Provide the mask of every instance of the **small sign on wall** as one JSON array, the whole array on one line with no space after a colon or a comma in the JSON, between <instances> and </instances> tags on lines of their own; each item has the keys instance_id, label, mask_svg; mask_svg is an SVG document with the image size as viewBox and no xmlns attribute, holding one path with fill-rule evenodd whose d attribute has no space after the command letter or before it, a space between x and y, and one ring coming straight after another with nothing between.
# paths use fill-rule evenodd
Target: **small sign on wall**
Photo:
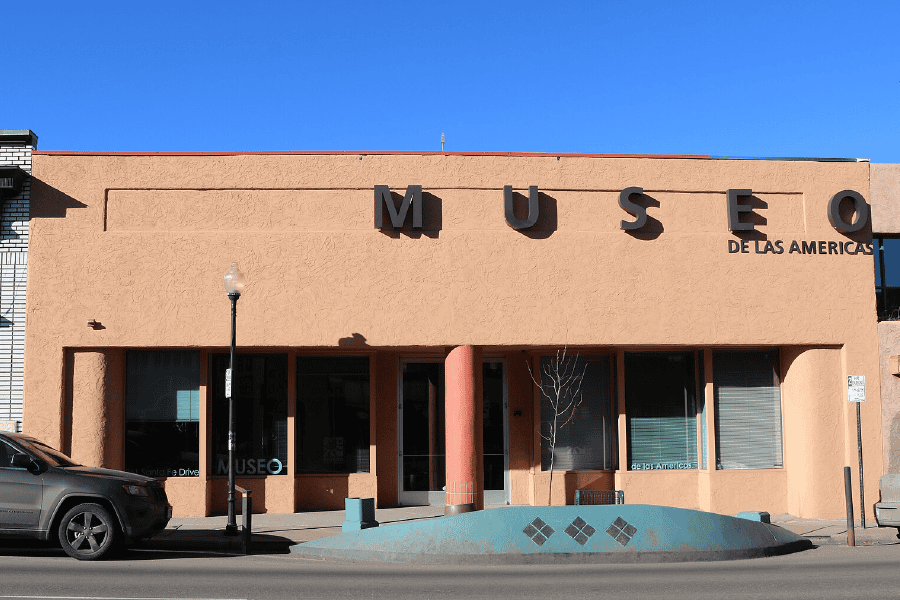
<instances>
[{"instance_id":1,"label":"small sign on wall","mask_svg":"<svg viewBox=\"0 0 900 600\"><path fill-rule=\"evenodd\" d=\"M847 378L848 400L850 402L858 403L866 401L865 380L865 375L849 375Z\"/></svg>"}]
</instances>

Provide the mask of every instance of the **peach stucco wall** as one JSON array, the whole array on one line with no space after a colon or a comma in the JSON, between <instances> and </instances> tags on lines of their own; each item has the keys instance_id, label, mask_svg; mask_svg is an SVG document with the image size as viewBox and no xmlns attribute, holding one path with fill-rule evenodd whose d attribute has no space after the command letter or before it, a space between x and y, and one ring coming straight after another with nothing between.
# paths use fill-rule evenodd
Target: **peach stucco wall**
<instances>
[{"instance_id":1,"label":"peach stucco wall","mask_svg":"<svg viewBox=\"0 0 900 600\"><path fill-rule=\"evenodd\" d=\"M872 164L870 178L872 213L872 230L877 233L889 233L900 234L900 213L897 209L900 205L900 164Z\"/></svg>"},{"instance_id":2,"label":"peach stucco wall","mask_svg":"<svg viewBox=\"0 0 900 600\"><path fill-rule=\"evenodd\" d=\"M33 170L24 429L58 445L67 431L65 352L83 349L146 347L221 349L229 343L229 304L221 280L234 260L250 280L238 306L238 344L243 348L376 350L373 388L382 400L373 408L376 473L304 487L298 476L291 508L315 507L329 490L375 494L383 506L396 502L396 366L401 355L468 344L513 357L523 348L580 347L630 348L801 347L784 377L786 467L777 473L619 473L617 483L628 486L630 498L661 501L660 482L682 491L682 504L727 509L742 507L840 517L830 470L822 483L813 472L840 466L855 456L855 425L847 418L845 375L862 374L876 383L879 371L871 256L788 254L789 241L871 241L871 229L845 237L828 224L826 205L836 192L849 188L869 197L869 164L558 156L371 155L247 155L147 156L35 153ZM534 455L532 392L519 361L509 358L510 415L516 406L523 416L510 416L511 501L530 503L547 491ZM373 188L382 183L402 196L408 185L421 185L425 194L425 232L383 232L373 228ZM726 191L732 187L753 189L758 237L746 237L750 253L728 253L728 241L742 241L727 228ZM503 188L506 184L527 195L528 185L540 187L543 216L533 230L515 231L504 221ZM880 400L873 384L864 412L869 498L875 499L882 460ZM620 230L620 221L634 219L617 205L620 190L640 185L651 200L649 228L635 235ZM784 240L785 254L755 254L754 240ZM761 498L743 490L749 480L769 491ZM206 497L204 511L220 504L220 489ZM822 458L807 456L828 435ZM821 379L811 390L791 380ZM803 499L822 491L827 500ZM777 508L759 507L767 497ZM821 402L828 420L818 421ZM85 327L94 318L102 327Z\"/></svg>"},{"instance_id":3,"label":"peach stucco wall","mask_svg":"<svg viewBox=\"0 0 900 600\"><path fill-rule=\"evenodd\" d=\"M878 327L879 337L879 343L881 350L881 388L882 410L881 423L884 442L884 467L886 473L900 473L900 373L894 375L891 365L892 357L900 357L900 324L896 321L880 322Z\"/></svg>"}]
</instances>

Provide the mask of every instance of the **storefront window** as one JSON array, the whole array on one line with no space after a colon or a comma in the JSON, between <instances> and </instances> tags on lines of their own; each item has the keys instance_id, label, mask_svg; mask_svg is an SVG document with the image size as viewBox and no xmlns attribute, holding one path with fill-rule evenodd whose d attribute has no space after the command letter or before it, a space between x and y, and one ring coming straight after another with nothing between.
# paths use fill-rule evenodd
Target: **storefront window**
<instances>
[{"instance_id":1,"label":"storefront window","mask_svg":"<svg viewBox=\"0 0 900 600\"><path fill-rule=\"evenodd\" d=\"M199 476L199 403L200 359L198 351L127 351L126 358L125 430L125 470L152 477L170 477Z\"/></svg>"},{"instance_id":2,"label":"storefront window","mask_svg":"<svg viewBox=\"0 0 900 600\"><path fill-rule=\"evenodd\" d=\"M240 476L253 475L285 475L287 471L287 354L238 354L235 358L235 365L232 377L232 390L235 415L235 474ZM217 354L212 357L213 475L228 475L228 401L225 396L225 372L229 365L229 354Z\"/></svg>"},{"instance_id":3,"label":"storefront window","mask_svg":"<svg viewBox=\"0 0 900 600\"><path fill-rule=\"evenodd\" d=\"M672 470L697 469L697 413L695 399L694 359L693 352L645 352L647 353L625 353L625 391L628 444L628 462L630 470Z\"/></svg>"},{"instance_id":4,"label":"storefront window","mask_svg":"<svg viewBox=\"0 0 900 600\"><path fill-rule=\"evenodd\" d=\"M766 351L718 351L713 354L713 377L714 381L717 469L755 469L783 467L781 400L777 350Z\"/></svg>"},{"instance_id":5,"label":"storefront window","mask_svg":"<svg viewBox=\"0 0 900 600\"><path fill-rule=\"evenodd\" d=\"M699 373L698 380L700 383L697 400L698 406L698 418L700 422L701 436L701 468L705 470L708 468L708 457L707 418L707 410L705 378L705 363L704 350L698 351L698 365Z\"/></svg>"},{"instance_id":6,"label":"storefront window","mask_svg":"<svg viewBox=\"0 0 900 600\"><path fill-rule=\"evenodd\" d=\"M584 373L580 392L582 400L570 422L559 429L553 455L553 469L558 470L601 470L614 468L613 462L610 393L610 359L606 356L578 356L574 371ZM541 360L541 383L544 390L552 390L553 384L547 369L552 370L557 356L543 356ZM548 398L541 396L541 432L547 434L555 414ZM551 462L550 442L542 437L541 458L542 470L548 470Z\"/></svg>"},{"instance_id":7,"label":"storefront window","mask_svg":"<svg viewBox=\"0 0 900 600\"><path fill-rule=\"evenodd\" d=\"M874 241L875 275L877 308L879 320L900 320L900 239L896 238L877 237Z\"/></svg>"},{"instance_id":8,"label":"storefront window","mask_svg":"<svg viewBox=\"0 0 900 600\"><path fill-rule=\"evenodd\" d=\"M368 357L297 357L297 473L370 473L370 382Z\"/></svg>"}]
</instances>

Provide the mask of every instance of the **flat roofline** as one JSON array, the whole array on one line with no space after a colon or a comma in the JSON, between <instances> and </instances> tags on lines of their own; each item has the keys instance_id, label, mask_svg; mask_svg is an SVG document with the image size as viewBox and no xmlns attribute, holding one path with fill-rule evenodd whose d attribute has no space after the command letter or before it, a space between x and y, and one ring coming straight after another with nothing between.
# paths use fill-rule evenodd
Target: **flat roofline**
<instances>
[{"instance_id":1,"label":"flat roofline","mask_svg":"<svg viewBox=\"0 0 900 600\"><path fill-rule=\"evenodd\" d=\"M702 160L788 161L807 162L870 162L869 158L809 157L759 157L680 154L639 154L617 153L560 153L538 152L490 152L468 151L341 151L329 150L281 151L92 151L34 150L33 154L52 156L239 156L304 155L325 156L329 155L338 156L348 155L359 156L458 156L493 157L622 158L675 159Z\"/></svg>"},{"instance_id":2,"label":"flat roofline","mask_svg":"<svg viewBox=\"0 0 900 600\"><path fill-rule=\"evenodd\" d=\"M46 150L33 152L34 154L56 156L227 156L250 155L360 155L364 156L381 155L414 156L474 156L497 157L557 157L590 158L642 158L665 159L710 159L710 155L668 154L615 154L514 152L477 152L455 151L220 151L198 152L161 151L157 152L97 151L55 151Z\"/></svg>"},{"instance_id":3,"label":"flat roofline","mask_svg":"<svg viewBox=\"0 0 900 600\"><path fill-rule=\"evenodd\" d=\"M747 160L770 161L789 161L812 162L862 162L867 163L871 160L867 158L840 158L818 157L756 157L734 156L709 156L713 160Z\"/></svg>"}]
</instances>

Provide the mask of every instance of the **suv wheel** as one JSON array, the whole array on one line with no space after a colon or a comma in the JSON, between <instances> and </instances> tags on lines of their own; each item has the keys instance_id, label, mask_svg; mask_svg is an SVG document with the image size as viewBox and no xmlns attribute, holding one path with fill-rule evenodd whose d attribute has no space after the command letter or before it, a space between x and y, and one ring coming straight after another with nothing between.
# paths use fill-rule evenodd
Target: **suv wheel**
<instances>
[{"instance_id":1,"label":"suv wheel","mask_svg":"<svg viewBox=\"0 0 900 600\"><path fill-rule=\"evenodd\" d=\"M71 509L63 516L58 529L58 537L63 550L72 557L81 560L97 560L107 555L113 549L118 536L115 523L106 509L97 504L81 504Z\"/></svg>"}]
</instances>

